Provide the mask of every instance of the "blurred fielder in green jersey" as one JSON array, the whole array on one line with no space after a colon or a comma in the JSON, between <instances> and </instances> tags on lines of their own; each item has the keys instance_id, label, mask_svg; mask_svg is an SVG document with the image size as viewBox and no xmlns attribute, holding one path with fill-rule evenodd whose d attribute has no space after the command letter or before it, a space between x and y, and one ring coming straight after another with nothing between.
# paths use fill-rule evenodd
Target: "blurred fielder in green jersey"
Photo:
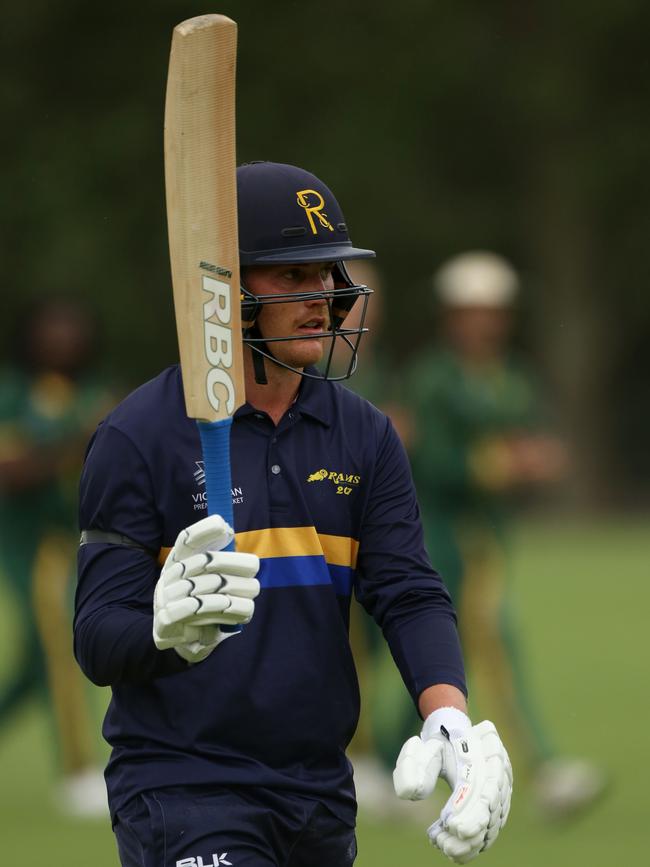
<instances>
[{"instance_id":1,"label":"blurred fielder in green jersey","mask_svg":"<svg viewBox=\"0 0 650 867\"><path fill-rule=\"evenodd\" d=\"M412 362L407 377L413 421L409 447L430 557L447 584L459 614L459 622L470 679L470 702L496 721L531 780L540 807L548 816L565 816L593 801L605 784L600 770L583 760L557 757L533 710L529 677L522 668L522 655L515 638L508 593L508 533L515 495L557 482L565 473L568 458L563 443L551 432L535 380L510 351L514 304L519 287L518 275L507 261L491 252L473 251L456 256L438 270L432 279L442 315L439 338Z\"/></svg>"},{"instance_id":2,"label":"blurred fielder in green jersey","mask_svg":"<svg viewBox=\"0 0 650 867\"><path fill-rule=\"evenodd\" d=\"M77 492L79 472L88 435L111 404L107 390L91 372L89 364L98 344L93 318L77 304L55 299L40 301L29 308L14 329L15 357L0 370L0 570L3 580L3 605L12 603L18 619L13 655L16 662L0 684L0 728L5 727L27 700L36 697L44 698L52 719L61 780L56 792L57 806L74 816L91 816L108 813L103 775L95 766L97 758L84 681L72 654L71 637L72 580L75 570L77 542Z\"/></svg>"}]
</instances>

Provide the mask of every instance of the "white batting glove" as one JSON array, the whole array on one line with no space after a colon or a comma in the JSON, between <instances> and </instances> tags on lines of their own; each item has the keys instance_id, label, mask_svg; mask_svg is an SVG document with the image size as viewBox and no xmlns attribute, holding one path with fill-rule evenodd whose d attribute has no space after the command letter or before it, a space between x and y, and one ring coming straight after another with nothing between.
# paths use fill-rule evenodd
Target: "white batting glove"
<instances>
[{"instance_id":1,"label":"white batting glove","mask_svg":"<svg viewBox=\"0 0 650 867\"><path fill-rule=\"evenodd\" d=\"M430 841L455 863L464 864L492 845L508 816L512 789L512 768L506 751L492 722L484 721L474 727L465 714L454 708L440 708L426 718L420 737L410 737L400 752L393 775L396 794L402 799L419 800L431 795L440 775L448 783L452 791L437 820L426 830Z\"/></svg>"},{"instance_id":2,"label":"white batting glove","mask_svg":"<svg viewBox=\"0 0 650 867\"><path fill-rule=\"evenodd\" d=\"M164 564L154 592L153 640L159 650L173 648L186 662L195 663L204 660L220 642L236 633L222 631L220 625L233 625L249 623L254 613L254 600L260 592L260 582L254 577L259 569L259 559L256 555L222 550L235 537L232 528L217 514L201 520L180 532L175 543Z\"/></svg>"}]
</instances>

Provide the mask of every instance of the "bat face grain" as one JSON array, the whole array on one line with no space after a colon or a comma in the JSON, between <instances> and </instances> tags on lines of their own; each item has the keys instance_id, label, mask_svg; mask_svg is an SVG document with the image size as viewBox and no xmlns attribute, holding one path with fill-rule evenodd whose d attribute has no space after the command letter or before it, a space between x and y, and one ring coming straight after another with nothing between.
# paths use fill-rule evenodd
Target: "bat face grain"
<instances>
[{"instance_id":1,"label":"bat face grain","mask_svg":"<svg viewBox=\"0 0 650 867\"><path fill-rule=\"evenodd\" d=\"M240 315L239 259L237 221L235 129L235 82L237 27L234 21L222 15L205 15L182 22L174 29L170 58L165 109L165 175L170 256L177 329L187 415L207 422L228 419L245 400Z\"/></svg>"},{"instance_id":2,"label":"bat face grain","mask_svg":"<svg viewBox=\"0 0 650 867\"><path fill-rule=\"evenodd\" d=\"M234 527L231 487L230 438L233 413L245 401L241 326L235 142L235 84L237 24L221 15L205 15L182 22L174 29L169 65L165 110L165 177L169 243L174 301L184 393L187 415L197 420L204 462L208 513L220 515ZM224 631L239 631L239 627L223 627Z\"/></svg>"}]
</instances>

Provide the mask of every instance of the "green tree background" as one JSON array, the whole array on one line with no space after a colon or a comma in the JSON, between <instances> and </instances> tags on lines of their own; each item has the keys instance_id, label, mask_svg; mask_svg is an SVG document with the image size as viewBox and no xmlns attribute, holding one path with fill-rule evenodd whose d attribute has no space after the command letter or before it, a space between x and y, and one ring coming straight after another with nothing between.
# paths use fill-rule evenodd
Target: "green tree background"
<instances>
[{"instance_id":1,"label":"green tree background","mask_svg":"<svg viewBox=\"0 0 650 867\"><path fill-rule=\"evenodd\" d=\"M164 92L171 30L178 21L211 10L228 14L239 22L238 158L295 162L321 175L338 194L356 243L377 249L386 287L390 329L384 348L397 366L431 336L429 275L446 256L473 247L494 249L510 258L522 272L525 290L519 341L547 378L566 434L576 447L575 497L584 506L648 504L650 412L647 345L650 337L650 266L647 249L650 230L649 6L641 0L615 0L518 3L514 0L406 0L398 5L366 0L221 2L216 9L188 0L93 5L79 0L33 1L4 8L0 39L2 306L0 334L5 346L24 300L61 291L91 301L105 321L107 373L131 386L176 360L165 223L162 148Z\"/></svg>"}]
</instances>

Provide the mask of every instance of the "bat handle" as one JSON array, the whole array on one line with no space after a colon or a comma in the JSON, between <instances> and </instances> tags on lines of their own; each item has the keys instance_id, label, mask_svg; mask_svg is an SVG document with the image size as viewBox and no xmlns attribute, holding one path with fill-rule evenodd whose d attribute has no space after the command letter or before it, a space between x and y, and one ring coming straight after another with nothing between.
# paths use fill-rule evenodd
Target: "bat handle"
<instances>
[{"instance_id":1,"label":"bat handle","mask_svg":"<svg viewBox=\"0 0 650 867\"><path fill-rule=\"evenodd\" d=\"M203 452L208 515L219 514L234 530L230 454L230 438L232 417L213 422L197 421ZM241 626L228 626L224 625L220 628L225 632L241 632ZM234 541L227 546L225 550L234 550Z\"/></svg>"}]
</instances>

